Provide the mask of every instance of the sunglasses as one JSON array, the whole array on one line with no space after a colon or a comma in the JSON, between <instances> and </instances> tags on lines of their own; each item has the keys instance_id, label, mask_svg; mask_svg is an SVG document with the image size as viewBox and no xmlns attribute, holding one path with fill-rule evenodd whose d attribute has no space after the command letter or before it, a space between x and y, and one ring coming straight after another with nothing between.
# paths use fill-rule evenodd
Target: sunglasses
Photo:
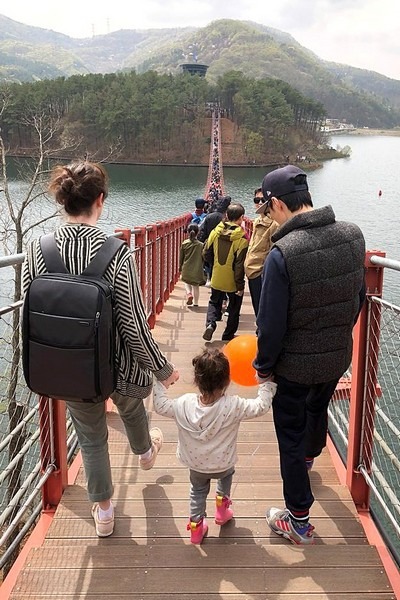
<instances>
[{"instance_id":1,"label":"sunglasses","mask_svg":"<svg viewBox=\"0 0 400 600\"><path fill-rule=\"evenodd\" d=\"M253 200L254 204L261 204L265 202L265 199L262 197L254 197Z\"/></svg>"},{"instance_id":2,"label":"sunglasses","mask_svg":"<svg viewBox=\"0 0 400 600\"><path fill-rule=\"evenodd\" d=\"M263 205L262 203L263 209L263 213L261 213L265 215L269 214L269 210L271 207L272 203L272 199L267 199L269 200L263 200Z\"/></svg>"}]
</instances>

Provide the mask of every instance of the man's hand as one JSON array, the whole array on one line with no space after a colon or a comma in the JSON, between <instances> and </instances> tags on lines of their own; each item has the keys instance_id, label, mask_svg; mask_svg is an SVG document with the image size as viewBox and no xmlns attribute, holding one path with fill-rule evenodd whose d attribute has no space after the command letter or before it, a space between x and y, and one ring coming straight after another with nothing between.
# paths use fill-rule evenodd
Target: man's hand
<instances>
[{"instance_id":1,"label":"man's hand","mask_svg":"<svg viewBox=\"0 0 400 600\"><path fill-rule=\"evenodd\" d=\"M239 296L240 296L240 297L244 295L244 290L239 290L234 293Z\"/></svg>"},{"instance_id":2,"label":"man's hand","mask_svg":"<svg viewBox=\"0 0 400 600\"><path fill-rule=\"evenodd\" d=\"M274 382L274 377L273 373L270 374L265 377L260 375L257 372L255 378L258 384L260 384L268 382Z\"/></svg>"}]
</instances>

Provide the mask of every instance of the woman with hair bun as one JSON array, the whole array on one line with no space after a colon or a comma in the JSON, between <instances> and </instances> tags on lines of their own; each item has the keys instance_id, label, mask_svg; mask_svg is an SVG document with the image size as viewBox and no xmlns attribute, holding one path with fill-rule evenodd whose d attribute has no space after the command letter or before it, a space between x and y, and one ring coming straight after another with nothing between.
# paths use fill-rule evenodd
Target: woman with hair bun
<instances>
[{"instance_id":1,"label":"woman with hair bun","mask_svg":"<svg viewBox=\"0 0 400 600\"><path fill-rule=\"evenodd\" d=\"M153 338L147 321L134 261L128 245L123 245L107 267L104 278L113 285L115 293L116 327L116 358L118 369L116 390L111 396L121 417L133 453L139 456L139 466L145 470L152 469L163 441L162 433L157 427L149 430L147 416L143 401L152 392L153 376L167 387L178 379L178 373L162 352ZM52 170L49 189L65 213L65 223L55 230L55 240L67 270L72 274L80 274L94 257L108 236L97 227L108 192L108 177L103 165L85 161L63 165L58 165ZM112 534L114 529L114 510L111 500L113 488L108 447L108 436L105 402L66 401L79 440L87 482L88 497L93 504L92 509L96 532L99 537L106 537ZM38 238L29 244L23 275L24 293L34 277L47 271Z\"/></svg>"}]
</instances>

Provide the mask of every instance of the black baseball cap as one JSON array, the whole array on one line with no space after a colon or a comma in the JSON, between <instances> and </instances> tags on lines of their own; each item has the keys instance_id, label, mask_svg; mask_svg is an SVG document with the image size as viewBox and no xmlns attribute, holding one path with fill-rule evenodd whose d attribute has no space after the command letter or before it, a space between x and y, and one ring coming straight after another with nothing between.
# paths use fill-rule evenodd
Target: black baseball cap
<instances>
[{"instance_id":1,"label":"black baseball cap","mask_svg":"<svg viewBox=\"0 0 400 600\"><path fill-rule=\"evenodd\" d=\"M267 201L273 197L281 198L281 197L294 192L303 191L308 191L308 185L306 179L307 176L305 172L299 168L293 165L286 165L285 167L279 168L272 171L265 176L262 183L263 196ZM260 214L264 214L265 210L265 205L262 205L255 211ZM304 176L296 181L296 179L299 175Z\"/></svg>"}]
</instances>

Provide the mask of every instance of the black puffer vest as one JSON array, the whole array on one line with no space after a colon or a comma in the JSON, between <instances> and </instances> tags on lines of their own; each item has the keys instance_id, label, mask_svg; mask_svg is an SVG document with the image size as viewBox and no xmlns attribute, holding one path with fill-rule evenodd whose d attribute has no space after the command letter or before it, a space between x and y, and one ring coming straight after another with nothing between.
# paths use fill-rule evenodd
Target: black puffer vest
<instances>
[{"instance_id":1,"label":"black puffer vest","mask_svg":"<svg viewBox=\"0 0 400 600\"><path fill-rule=\"evenodd\" d=\"M364 275L365 242L362 232L355 224L335 221L335 215L330 205L322 208L297 214L279 228L272 238L284 257L290 282L290 295L287 328L282 351L274 369L277 374L295 382L308 385L331 381L342 376L350 364L352 353L352 330L359 307L359 293L362 287Z\"/></svg>"}]
</instances>

